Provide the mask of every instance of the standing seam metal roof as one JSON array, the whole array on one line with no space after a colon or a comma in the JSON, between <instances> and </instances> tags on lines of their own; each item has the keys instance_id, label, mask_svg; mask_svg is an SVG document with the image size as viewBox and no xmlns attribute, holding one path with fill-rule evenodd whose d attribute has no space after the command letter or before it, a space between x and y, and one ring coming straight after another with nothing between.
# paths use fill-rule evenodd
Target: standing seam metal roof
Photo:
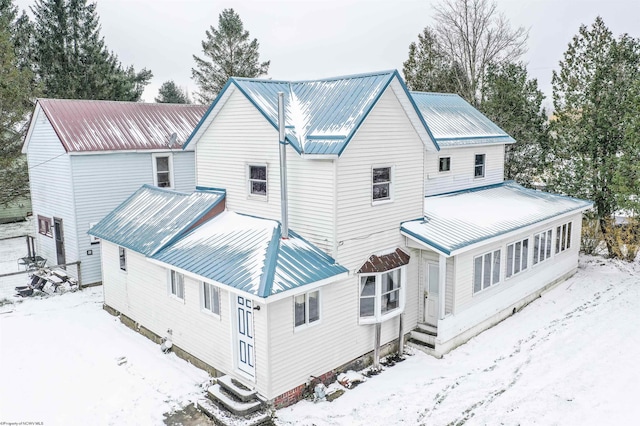
<instances>
[{"instance_id":1,"label":"standing seam metal roof","mask_svg":"<svg viewBox=\"0 0 640 426\"><path fill-rule=\"evenodd\" d=\"M285 95L286 139L298 153L317 155L340 155L377 101L395 77L410 95L397 71L382 72L308 81L280 81L238 78L232 77L227 83L202 119L185 145L189 144L218 102L225 97L225 93L232 84L251 101L268 121L277 129L277 93L282 91ZM418 118L422 119L417 107L413 104ZM423 124L428 134L429 130L423 121Z\"/></svg>"},{"instance_id":2,"label":"standing seam metal roof","mask_svg":"<svg viewBox=\"0 0 640 426\"><path fill-rule=\"evenodd\" d=\"M178 236L224 199L224 194L215 192L199 191L187 194L148 185L144 185L98 223L91 228L89 234L149 256Z\"/></svg>"},{"instance_id":3,"label":"standing seam metal roof","mask_svg":"<svg viewBox=\"0 0 640 426\"><path fill-rule=\"evenodd\" d=\"M67 152L86 152L120 150L137 150L178 148L182 146L207 110L206 106L197 105L149 103L85 100L39 99L38 103L42 108ZM169 146L170 138L174 132L177 136L175 145Z\"/></svg>"},{"instance_id":4,"label":"standing seam metal roof","mask_svg":"<svg viewBox=\"0 0 640 426\"><path fill-rule=\"evenodd\" d=\"M593 203L589 201L525 188L512 181L499 184L425 198L424 207L424 218L401 223L401 231L413 238L426 244L447 255L476 243L538 223L545 221L566 213L581 211L590 207Z\"/></svg>"},{"instance_id":5,"label":"standing seam metal roof","mask_svg":"<svg viewBox=\"0 0 640 426\"><path fill-rule=\"evenodd\" d=\"M457 94L450 94L415 92L410 93L424 119L440 147L446 147L463 146L479 144L496 144L515 143L514 139L470 104Z\"/></svg>"},{"instance_id":6,"label":"standing seam metal roof","mask_svg":"<svg viewBox=\"0 0 640 426\"><path fill-rule=\"evenodd\" d=\"M152 256L153 259L262 298L339 275L349 271L336 263L333 259L295 233L290 231L289 239L282 239L280 224L276 221L248 216L226 211L217 216Z\"/></svg>"}]
</instances>

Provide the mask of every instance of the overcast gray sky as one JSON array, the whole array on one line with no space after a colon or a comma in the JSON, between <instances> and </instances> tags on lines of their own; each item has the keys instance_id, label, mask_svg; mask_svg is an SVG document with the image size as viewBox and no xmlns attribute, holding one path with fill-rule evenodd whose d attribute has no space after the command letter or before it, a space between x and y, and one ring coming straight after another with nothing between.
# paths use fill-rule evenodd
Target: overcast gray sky
<instances>
[{"instance_id":1,"label":"overcast gray sky","mask_svg":"<svg viewBox=\"0 0 640 426\"><path fill-rule=\"evenodd\" d=\"M154 78L142 97L151 103L163 81L172 80L191 92L198 89L191 80L192 54L202 55L201 42L205 37L205 31L212 25L217 26L219 12L226 8L235 8L251 37L259 40L261 60L272 60L268 76L275 79L294 80L320 78L391 69L402 70L402 64L407 58L409 45L426 26L432 24L432 7L438 0L350 0L298 1L254 0L97 0L98 12L106 45L117 54L124 65L133 65L137 70L145 67L153 71ZM632 37L640 37L640 0L498 0L499 9L507 16L514 27L523 26L529 29L528 53L522 58L528 65L530 75L536 79L547 96L551 97L551 74L581 24L591 25L599 14L615 36L628 32ZM35 0L17 0L18 7L25 8L33 4Z\"/></svg>"}]
</instances>

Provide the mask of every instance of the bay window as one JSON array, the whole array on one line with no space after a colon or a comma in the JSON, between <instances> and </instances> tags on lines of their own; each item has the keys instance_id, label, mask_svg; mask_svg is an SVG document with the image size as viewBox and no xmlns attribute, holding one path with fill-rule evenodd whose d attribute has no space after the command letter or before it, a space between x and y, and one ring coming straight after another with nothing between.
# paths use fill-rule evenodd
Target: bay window
<instances>
[{"instance_id":1,"label":"bay window","mask_svg":"<svg viewBox=\"0 0 640 426\"><path fill-rule=\"evenodd\" d=\"M362 275L360 277L359 309L360 323L376 323L400 314L404 308L404 281L405 277L404 266L387 272Z\"/></svg>"}]
</instances>

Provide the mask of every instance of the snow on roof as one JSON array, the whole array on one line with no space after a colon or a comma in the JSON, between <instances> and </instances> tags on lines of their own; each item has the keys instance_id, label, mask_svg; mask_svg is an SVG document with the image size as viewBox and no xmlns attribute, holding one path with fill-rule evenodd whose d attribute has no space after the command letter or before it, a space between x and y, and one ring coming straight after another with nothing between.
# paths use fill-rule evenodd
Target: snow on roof
<instances>
[{"instance_id":1,"label":"snow on roof","mask_svg":"<svg viewBox=\"0 0 640 426\"><path fill-rule=\"evenodd\" d=\"M205 112L208 107L199 105L123 102L112 101L82 100L38 99L38 103L51 123L62 144L67 152L85 152L119 150L134 150L178 148L183 145ZM173 132L177 136L175 145L169 146Z\"/></svg>"},{"instance_id":2,"label":"snow on roof","mask_svg":"<svg viewBox=\"0 0 640 426\"><path fill-rule=\"evenodd\" d=\"M593 203L589 201L525 188L512 181L508 181L500 184L435 196L426 197L424 205L424 218L402 223L401 228L402 233L447 255L452 255L476 243L538 223L545 221L566 213L582 211L590 207Z\"/></svg>"},{"instance_id":3,"label":"snow on roof","mask_svg":"<svg viewBox=\"0 0 640 426\"><path fill-rule=\"evenodd\" d=\"M146 255L151 255L185 231L200 219L224 198L224 193L198 190L190 194L154 187L150 185L144 185L125 201L89 230L89 234Z\"/></svg>"},{"instance_id":4,"label":"snow on roof","mask_svg":"<svg viewBox=\"0 0 640 426\"><path fill-rule=\"evenodd\" d=\"M515 140L470 104L457 94L450 94L415 92L411 92L412 97L437 142L440 147L449 147L482 144L496 144L515 143Z\"/></svg>"},{"instance_id":5,"label":"snow on roof","mask_svg":"<svg viewBox=\"0 0 640 426\"><path fill-rule=\"evenodd\" d=\"M210 115L220 100L229 97L228 92L236 88L247 97L273 126L277 128L278 92L283 92L285 96L285 110L286 138L298 153L309 155L340 155L379 98L396 77L409 97L408 92L397 71L385 71L381 72L309 81L281 81L239 78L231 78L202 119L189 139L188 144L201 133L201 127L205 128L212 119ZM416 108L417 122L428 131Z\"/></svg>"},{"instance_id":6,"label":"snow on roof","mask_svg":"<svg viewBox=\"0 0 640 426\"><path fill-rule=\"evenodd\" d=\"M337 276L347 272L345 268L336 264L333 259L292 231L287 239L282 239L280 225L277 221L259 218L226 211L217 216L152 256L153 259L211 280L263 298L288 290Z\"/></svg>"}]
</instances>

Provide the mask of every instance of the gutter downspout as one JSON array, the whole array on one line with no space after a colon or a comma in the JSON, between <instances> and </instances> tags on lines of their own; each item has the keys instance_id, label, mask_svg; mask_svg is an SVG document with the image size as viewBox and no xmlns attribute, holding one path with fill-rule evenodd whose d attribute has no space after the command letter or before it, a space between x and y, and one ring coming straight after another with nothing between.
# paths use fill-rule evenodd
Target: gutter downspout
<instances>
[{"instance_id":1,"label":"gutter downspout","mask_svg":"<svg viewBox=\"0 0 640 426\"><path fill-rule=\"evenodd\" d=\"M288 239L288 232L289 228L288 217L288 205L287 180L286 149L287 145L285 133L284 92L278 92L278 119L279 141L280 167L281 195L282 234L282 239Z\"/></svg>"}]
</instances>

